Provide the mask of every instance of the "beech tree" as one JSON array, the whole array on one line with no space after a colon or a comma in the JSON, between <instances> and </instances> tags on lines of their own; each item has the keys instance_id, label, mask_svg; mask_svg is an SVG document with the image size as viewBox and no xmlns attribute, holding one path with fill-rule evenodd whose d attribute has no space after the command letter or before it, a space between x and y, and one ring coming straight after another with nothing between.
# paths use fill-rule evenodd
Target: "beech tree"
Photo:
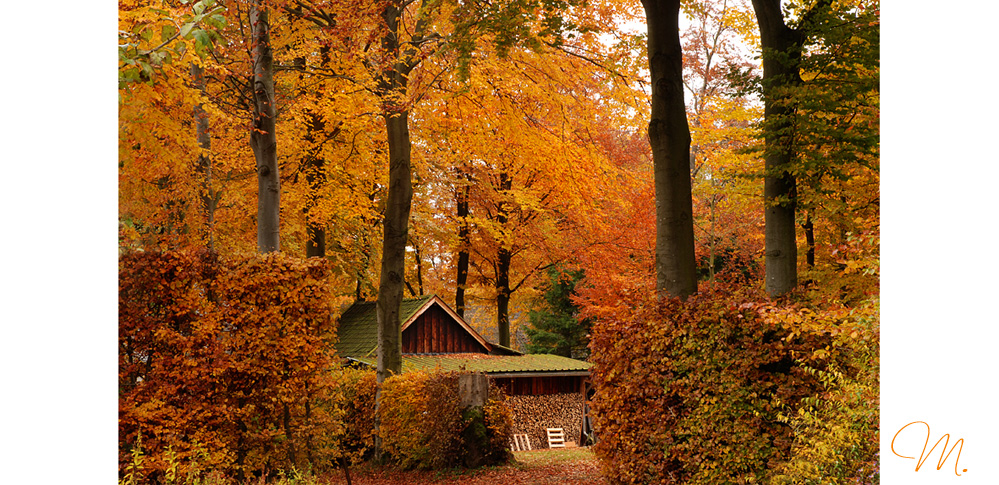
<instances>
[{"instance_id":1,"label":"beech tree","mask_svg":"<svg viewBox=\"0 0 999 485\"><path fill-rule=\"evenodd\" d=\"M252 82L254 107L252 131L250 137L250 142L255 158L258 184L257 242L259 252L263 253L280 251L279 222L281 190L277 157L276 116L277 114L273 75L273 53L271 48L269 16L267 7L263 5L263 0L255 0L250 7L250 19L252 34L253 77Z\"/></svg>"},{"instance_id":2,"label":"beech tree","mask_svg":"<svg viewBox=\"0 0 999 485\"><path fill-rule=\"evenodd\" d=\"M411 159L411 142L409 132L409 107L406 103L407 89L410 75L420 62L420 46L431 40L427 35L429 12L422 11L416 15L419 19L411 39L400 39L399 32L406 3L401 1L387 3L382 13L384 32L381 39L382 49L391 57L385 68L378 76L378 93L382 100L389 155L389 180L385 213L383 223L383 245L377 305L378 336L377 365L377 379L379 384L392 374L401 373L401 330L400 311L405 279L405 251L408 240L408 228L413 193Z\"/></svg>"},{"instance_id":3,"label":"beech tree","mask_svg":"<svg viewBox=\"0 0 999 485\"><path fill-rule=\"evenodd\" d=\"M804 199L806 203L803 226L805 233L809 268L815 265L815 231L813 213L828 197L827 181L842 182L856 176L866 177L876 171L877 143L878 22L876 5L835 4L830 0L821 0L805 5L792 5L791 16L786 19L779 0L752 0L759 27L763 58L762 91L765 105L763 129L765 169L766 278L765 285L768 296L775 297L791 291L797 284L796 213ZM877 204L877 198L860 197L861 204L849 204L843 194L833 196L841 213ZM839 238L844 243L847 231L843 228Z\"/></svg>"},{"instance_id":4,"label":"beech tree","mask_svg":"<svg viewBox=\"0 0 999 485\"><path fill-rule=\"evenodd\" d=\"M752 0L758 21L763 53L764 115L769 128L766 133L764 201L765 199L765 236L766 240L765 259L765 287L769 296L779 296L793 289L797 283L797 250L795 234L795 214L796 182L790 166L794 156L787 127L793 108L779 98L787 94L786 89L782 94L781 89L801 82L798 66L804 37L802 32L788 27L784 21L780 0Z\"/></svg>"},{"instance_id":5,"label":"beech tree","mask_svg":"<svg viewBox=\"0 0 999 485\"><path fill-rule=\"evenodd\" d=\"M680 0L643 0L648 26L648 56L651 75L651 118L648 130L654 164L656 203L656 255L657 293L661 296L685 297L698 291L694 245L693 216L690 173L690 133L685 110L682 62L683 56L679 35Z\"/></svg>"}]
</instances>

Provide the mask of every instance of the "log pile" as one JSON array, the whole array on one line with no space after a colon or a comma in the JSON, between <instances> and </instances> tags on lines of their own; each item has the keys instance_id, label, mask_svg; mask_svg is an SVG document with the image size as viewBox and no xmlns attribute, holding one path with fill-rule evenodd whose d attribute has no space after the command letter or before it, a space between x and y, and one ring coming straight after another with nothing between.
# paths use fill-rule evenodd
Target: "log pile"
<instances>
[{"instance_id":1,"label":"log pile","mask_svg":"<svg viewBox=\"0 0 999 485\"><path fill-rule=\"evenodd\" d=\"M578 393L566 394L528 395L517 395L508 397L507 403L513 414L515 434L529 434L532 449L544 449L548 448L546 428L563 428L566 443L578 443L582 421L582 395Z\"/></svg>"}]
</instances>

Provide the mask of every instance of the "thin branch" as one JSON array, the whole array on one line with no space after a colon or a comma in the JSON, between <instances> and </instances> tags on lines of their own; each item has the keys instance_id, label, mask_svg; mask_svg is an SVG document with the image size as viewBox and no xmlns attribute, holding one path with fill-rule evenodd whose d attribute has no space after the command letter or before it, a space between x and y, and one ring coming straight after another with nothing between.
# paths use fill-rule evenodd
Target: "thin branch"
<instances>
[{"instance_id":1,"label":"thin branch","mask_svg":"<svg viewBox=\"0 0 999 485\"><path fill-rule=\"evenodd\" d=\"M628 82L628 78L615 70L607 67L595 60L587 56L568 50L564 44L546 43L546 45L555 49L563 52L571 56L576 57L590 63L599 68L613 75L620 77L623 81Z\"/></svg>"}]
</instances>

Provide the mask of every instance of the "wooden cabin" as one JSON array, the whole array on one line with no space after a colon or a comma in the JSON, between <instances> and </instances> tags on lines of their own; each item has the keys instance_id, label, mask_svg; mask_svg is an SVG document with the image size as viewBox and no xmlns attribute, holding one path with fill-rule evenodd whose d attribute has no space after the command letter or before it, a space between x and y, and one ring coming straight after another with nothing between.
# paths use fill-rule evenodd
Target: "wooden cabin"
<instances>
[{"instance_id":1,"label":"wooden cabin","mask_svg":"<svg viewBox=\"0 0 999 485\"><path fill-rule=\"evenodd\" d=\"M420 298L404 300L401 307L402 333L402 371L427 370L457 371L462 370L485 373L493 384L503 390L514 413L514 433L530 435L533 448L547 447L544 427L560 427L564 429L567 441L582 443L590 431L583 426L588 421L584 415L584 397L591 364L561 356L545 354L526 354L487 341L435 294ZM357 302L347 309L341 317L336 348L339 355L358 365L376 367L377 322L375 302Z\"/></svg>"}]
</instances>

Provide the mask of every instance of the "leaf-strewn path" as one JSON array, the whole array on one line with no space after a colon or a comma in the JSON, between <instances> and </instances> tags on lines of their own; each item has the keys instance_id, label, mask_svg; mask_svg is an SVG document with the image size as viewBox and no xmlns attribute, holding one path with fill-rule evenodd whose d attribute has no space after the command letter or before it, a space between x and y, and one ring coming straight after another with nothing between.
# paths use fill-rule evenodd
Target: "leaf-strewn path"
<instances>
[{"instance_id":1,"label":"leaf-strewn path","mask_svg":"<svg viewBox=\"0 0 999 485\"><path fill-rule=\"evenodd\" d=\"M589 448L568 448L564 450L551 450L547 449L514 453L516 462L509 465L473 470L420 471L397 471L389 469L375 469L363 468L352 470L352 481L354 485L439 484L497 485L504 484L530 485L535 484L606 484L600 473L598 460ZM331 477L331 484L346 484L345 480L342 474Z\"/></svg>"}]
</instances>

